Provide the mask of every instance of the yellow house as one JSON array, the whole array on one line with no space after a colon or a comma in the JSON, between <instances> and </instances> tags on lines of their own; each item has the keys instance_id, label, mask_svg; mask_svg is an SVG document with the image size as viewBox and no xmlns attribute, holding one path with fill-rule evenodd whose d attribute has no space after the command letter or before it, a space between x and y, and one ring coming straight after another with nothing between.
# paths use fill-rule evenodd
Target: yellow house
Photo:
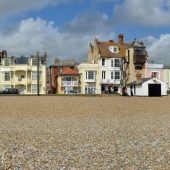
<instances>
[{"instance_id":1,"label":"yellow house","mask_svg":"<svg viewBox=\"0 0 170 170\"><path fill-rule=\"evenodd\" d=\"M101 91L99 81L99 65L97 64L81 63L83 64L78 65L78 67L77 67L81 76L80 80L81 86L81 93L84 94L101 94Z\"/></svg>"},{"instance_id":2,"label":"yellow house","mask_svg":"<svg viewBox=\"0 0 170 170\"><path fill-rule=\"evenodd\" d=\"M39 93L42 94L46 94L46 61L45 56L39 58L39 71L37 71L37 57L31 56L33 57L22 57L18 58L14 57L9 57L3 58L1 59L0 72L0 81L1 81L0 85L0 89L2 90L8 88L16 88L19 90L20 94L37 94L37 85L39 82ZM38 81L37 82L37 77L40 80Z\"/></svg>"}]
</instances>

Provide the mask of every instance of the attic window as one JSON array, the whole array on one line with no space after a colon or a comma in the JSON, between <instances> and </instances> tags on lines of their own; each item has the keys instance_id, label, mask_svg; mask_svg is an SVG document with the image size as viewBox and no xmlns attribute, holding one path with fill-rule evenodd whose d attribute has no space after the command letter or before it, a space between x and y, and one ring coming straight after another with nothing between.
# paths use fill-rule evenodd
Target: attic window
<instances>
[{"instance_id":1,"label":"attic window","mask_svg":"<svg viewBox=\"0 0 170 170\"><path fill-rule=\"evenodd\" d=\"M113 53L118 53L119 50L118 47L114 46L109 46L109 50Z\"/></svg>"}]
</instances>

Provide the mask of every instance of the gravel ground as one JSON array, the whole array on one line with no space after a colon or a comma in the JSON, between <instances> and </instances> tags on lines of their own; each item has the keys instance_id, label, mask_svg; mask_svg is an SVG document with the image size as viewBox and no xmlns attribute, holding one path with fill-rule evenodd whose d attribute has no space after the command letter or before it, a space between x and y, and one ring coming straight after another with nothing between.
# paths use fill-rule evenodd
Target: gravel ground
<instances>
[{"instance_id":1,"label":"gravel ground","mask_svg":"<svg viewBox=\"0 0 170 170\"><path fill-rule=\"evenodd\" d=\"M111 170L163 170L170 169L170 96L158 98L109 96L99 97L77 97L35 96L0 96L1 107L0 112L0 169L31 170L44 170L48 169L53 170Z\"/></svg>"}]
</instances>

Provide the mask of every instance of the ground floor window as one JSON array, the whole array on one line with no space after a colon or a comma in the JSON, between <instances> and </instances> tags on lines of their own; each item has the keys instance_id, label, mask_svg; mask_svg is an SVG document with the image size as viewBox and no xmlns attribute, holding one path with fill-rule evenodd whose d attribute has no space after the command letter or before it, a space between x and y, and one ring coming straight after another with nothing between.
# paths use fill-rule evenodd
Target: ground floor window
<instances>
[{"instance_id":1,"label":"ground floor window","mask_svg":"<svg viewBox=\"0 0 170 170\"><path fill-rule=\"evenodd\" d=\"M32 84L31 89L32 89L32 93L35 94L37 93L37 84ZM39 86L39 93L41 90L41 86Z\"/></svg>"},{"instance_id":2,"label":"ground floor window","mask_svg":"<svg viewBox=\"0 0 170 170\"><path fill-rule=\"evenodd\" d=\"M86 86L85 87L85 94L95 94L96 92L96 86L94 85L88 85Z\"/></svg>"},{"instance_id":3,"label":"ground floor window","mask_svg":"<svg viewBox=\"0 0 170 170\"><path fill-rule=\"evenodd\" d=\"M102 94L103 93L107 93L105 94L109 93L110 94L117 93L119 90L118 86L110 85L106 84L102 84L101 87Z\"/></svg>"}]
</instances>

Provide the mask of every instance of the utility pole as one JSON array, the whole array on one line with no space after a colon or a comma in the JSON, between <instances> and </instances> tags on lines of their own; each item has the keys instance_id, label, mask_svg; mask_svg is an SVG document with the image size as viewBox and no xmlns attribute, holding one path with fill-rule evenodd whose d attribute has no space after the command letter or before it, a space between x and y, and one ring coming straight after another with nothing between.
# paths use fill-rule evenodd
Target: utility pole
<instances>
[{"instance_id":1,"label":"utility pole","mask_svg":"<svg viewBox=\"0 0 170 170\"><path fill-rule=\"evenodd\" d=\"M37 52L37 96L41 95L39 93L39 77L40 79L39 74L39 52Z\"/></svg>"}]
</instances>

